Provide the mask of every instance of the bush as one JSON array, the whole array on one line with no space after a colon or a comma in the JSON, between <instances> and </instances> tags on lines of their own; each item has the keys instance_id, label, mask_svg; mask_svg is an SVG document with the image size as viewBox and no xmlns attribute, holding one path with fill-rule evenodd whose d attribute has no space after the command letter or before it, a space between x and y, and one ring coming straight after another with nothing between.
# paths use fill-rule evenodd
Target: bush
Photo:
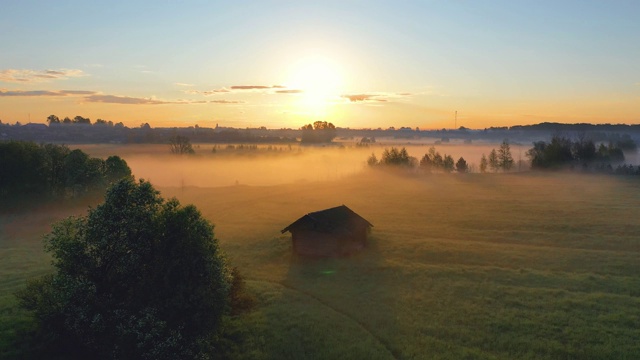
<instances>
[{"instance_id":1,"label":"bush","mask_svg":"<svg viewBox=\"0 0 640 360\"><path fill-rule=\"evenodd\" d=\"M54 225L53 230L46 238L46 249L53 257L54 273L32 282L18 296L23 307L33 312L38 326L38 338L47 354L76 358L113 359L166 359L206 357L228 305L232 276L226 265L213 232L213 225L203 218L194 206L181 206L176 199L165 201L148 182L125 179L116 183L108 190L104 203L89 211L87 217L69 218Z\"/></svg>"}]
</instances>

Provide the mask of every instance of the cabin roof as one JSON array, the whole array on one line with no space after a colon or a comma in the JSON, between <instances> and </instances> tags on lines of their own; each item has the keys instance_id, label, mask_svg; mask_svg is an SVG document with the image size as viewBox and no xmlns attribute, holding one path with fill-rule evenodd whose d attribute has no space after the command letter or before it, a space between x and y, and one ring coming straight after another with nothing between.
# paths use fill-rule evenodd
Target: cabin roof
<instances>
[{"instance_id":1,"label":"cabin roof","mask_svg":"<svg viewBox=\"0 0 640 360\"><path fill-rule=\"evenodd\" d=\"M332 232L349 231L355 226L363 226L374 227L371 223L344 205L309 213L303 216L282 230L281 233L298 229L311 229L319 231Z\"/></svg>"}]
</instances>

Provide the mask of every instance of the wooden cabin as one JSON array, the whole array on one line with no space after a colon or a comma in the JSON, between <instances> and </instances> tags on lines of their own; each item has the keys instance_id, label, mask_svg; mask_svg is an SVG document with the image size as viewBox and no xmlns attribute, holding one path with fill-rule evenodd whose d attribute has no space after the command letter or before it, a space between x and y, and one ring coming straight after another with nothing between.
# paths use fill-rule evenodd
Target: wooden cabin
<instances>
[{"instance_id":1,"label":"wooden cabin","mask_svg":"<svg viewBox=\"0 0 640 360\"><path fill-rule=\"evenodd\" d=\"M292 234L293 251L297 254L311 256L344 256L361 250L366 246L368 233L373 225L344 205L306 214L282 230L282 234L288 231Z\"/></svg>"}]
</instances>

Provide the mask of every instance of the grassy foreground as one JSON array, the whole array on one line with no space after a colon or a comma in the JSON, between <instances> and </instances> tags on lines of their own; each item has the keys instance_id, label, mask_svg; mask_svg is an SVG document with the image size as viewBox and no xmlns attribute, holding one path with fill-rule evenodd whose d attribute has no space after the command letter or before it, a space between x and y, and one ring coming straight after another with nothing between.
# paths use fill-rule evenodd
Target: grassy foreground
<instances>
[{"instance_id":1,"label":"grassy foreground","mask_svg":"<svg viewBox=\"0 0 640 360\"><path fill-rule=\"evenodd\" d=\"M517 358L640 359L640 261L640 182L620 178L550 174L529 174L401 176L375 172L362 174L334 182L314 182L263 187L187 188L160 188L164 197L176 196L184 203L194 203L216 226L215 232L232 263L241 269L258 301L258 308L229 324L231 332L246 339L234 352L239 359L365 359L512 359ZM40 237L50 219L62 217L44 212L35 216L21 215L0 217L0 359L9 355L14 329L28 326L28 317L17 309L12 293L23 284L24 279L48 271L48 258L42 253ZM361 254L345 259L301 259L291 255L290 237L278 232L304 213L345 204L374 224L371 246Z\"/></svg>"}]
</instances>

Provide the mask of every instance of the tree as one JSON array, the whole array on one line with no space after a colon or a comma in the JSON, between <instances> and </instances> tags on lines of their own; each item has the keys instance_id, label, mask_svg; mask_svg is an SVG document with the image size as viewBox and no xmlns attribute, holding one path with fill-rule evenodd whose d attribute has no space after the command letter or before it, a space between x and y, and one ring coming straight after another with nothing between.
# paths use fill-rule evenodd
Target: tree
<instances>
[{"instance_id":1,"label":"tree","mask_svg":"<svg viewBox=\"0 0 640 360\"><path fill-rule=\"evenodd\" d=\"M611 143L607 146L602 144L598 147L597 156L598 160L605 163L619 163L624 161L624 154L621 148L618 148Z\"/></svg>"},{"instance_id":2,"label":"tree","mask_svg":"<svg viewBox=\"0 0 640 360\"><path fill-rule=\"evenodd\" d=\"M442 167L445 172L448 173L452 172L454 168L454 161L452 157L453 156L447 155L445 153L444 159L443 157Z\"/></svg>"},{"instance_id":3,"label":"tree","mask_svg":"<svg viewBox=\"0 0 640 360\"><path fill-rule=\"evenodd\" d=\"M421 159L419 163L420 168L427 172L430 172L433 166L433 162L431 157L430 157L428 153L421 158Z\"/></svg>"},{"instance_id":4,"label":"tree","mask_svg":"<svg viewBox=\"0 0 640 360\"><path fill-rule=\"evenodd\" d=\"M379 164L389 165L400 166L411 166L411 159L408 154L407 150L403 146L403 148L399 150L393 146L391 149L385 149L383 152L382 157Z\"/></svg>"},{"instance_id":5,"label":"tree","mask_svg":"<svg viewBox=\"0 0 640 360\"><path fill-rule=\"evenodd\" d=\"M432 160L433 167L437 169L442 169L444 166L444 159L440 153L436 151L431 160Z\"/></svg>"},{"instance_id":6,"label":"tree","mask_svg":"<svg viewBox=\"0 0 640 360\"><path fill-rule=\"evenodd\" d=\"M375 166L379 164L378 160L374 153L372 153L370 157L367 160L367 164L370 166Z\"/></svg>"},{"instance_id":7,"label":"tree","mask_svg":"<svg viewBox=\"0 0 640 360\"><path fill-rule=\"evenodd\" d=\"M69 218L54 225L53 230L46 238L45 249L52 255L55 272L31 283L18 296L23 307L33 312L39 328L42 346L48 357L59 357L126 359L174 359L201 358L208 350L206 345L218 330L226 307L232 279L213 233L214 226L203 218L194 205L183 206L175 199L165 201L149 183L128 178L116 183L107 191L104 203L90 210L86 217Z\"/></svg>"},{"instance_id":8,"label":"tree","mask_svg":"<svg viewBox=\"0 0 640 360\"><path fill-rule=\"evenodd\" d=\"M170 137L170 149L171 153L176 154L193 154L195 153L188 137L177 135Z\"/></svg>"},{"instance_id":9,"label":"tree","mask_svg":"<svg viewBox=\"0 0 640 360\"><path fill-rule=\"evenodd\" d=\"M580 154L580 156L588 156L589 150L589 144L579 144L576 146L569 138L557 136L553 136L550 143L543 142L545 141L534 142L534 147L527 151L527 155L531 160L531 167L535 169L544 169L557 168L570 165L575 161L574 154Z\"/></svg>"},{"instance_id":10,"label":"tree","mask_svg":"<svg viewBox=\"0 0 640 360\"><path fill-rule=\"evenodd\" d=\"M484 155L486 154L482 154L482 156L480 162L480 169L481 173L485 173L487 169L488 163L487 157Z\"/></svg>"},{"instance_id":11,"label":"tree","mask_svg":"<svg viewBox=\"0 0 640 360\"><path fill-rule=\"evenodd\" d=\"M331 123L324 121L317 121L312 124L314 125L309 124L302 127L302 135L301 142L306 143L318 143L331 142L336 136L336 127Z\"/></svg>"},{"instance_id":12,"label":"tree","mask_svg":"<svg viewBox=\"0 0 640 360\"><path fill-rule=\"evenodd\" d=\"M60 119L55 115L49 115L47 118L47 123L48 121L49 125L55 124L59 124L60 123Z\"/></svg>"},{"instance_id":13,"label":"tree","mask_svg":"<svg viewBox=\"0 0 640 360\"><path fill-rule=\"evenodd\" d=\"M44 144L42 148L45 154L45 164L44 169L47 169L40 174L43 175L51 195L59 195L64 194L65 184L65 158L70 154L70 149L64 145Z\"/></svg>"},{"instance_id":14,"label":"tree","mask_svg":"<svg viewBox=\"0 0 640 360\"><path fill-rule=\"evenodd\" d=\"M490 171L496 172L499 168L500 167L499 164L498 156L495 149L491 149L493 150L491 151L488 159L489 167L492 170Z\"/></svg>"},{"instance_id":15,"label":"tree","mask_svg":"<svg viewBox=\"0 0 640 360\"><path fill-rule=\"evenodd\" d=\"M131 178L132 174L131 170L127 164L123 159L118 156L109 156L105 161L105 175L106 181L110 183L125 178Z\"/></svg>"},{"instance_id":16,"label":"tree","mask_svg":"<svg viewBox=\"0 0 640 360\"><path fill-rule=\"evenodd\" d=\"M463 157L460 157L456 163L455 165L456 167L456 171L459 173L465 173L468 171L468 167L467 163L464 159Z\"/></svg>"},{"instance_id":17,"label":"tree","mask_svg":"<svg viewBox=\"0 0 640 360\"><path fill-rule=\"evenodd\" d=\"M69 189L71 189L74 196L83 194L91 190L102 190L106 187L105 174L105 161L99 158L91 158L85 153L78 149L74 149L64 158L63 171L65 175L65 186Z\"/></svg>"},{"instance_id":18,"label":"tree","mask_svg":"<svg viewBox=\"0 0 640 360\"><path fill-rule=\"evenodd\" d=\"M436 151L435 147L431 146L428 151L422 158L419 163L420 167L429 173L432 169L436 169L440 167L442 160L441 155Z\"/></svg>"},{"instance_id":19,"label":"tree","mask_svg":"<svg viewBox=\"0 0 640 360\"><path fill-rule=\"evenodd\" d=\"M512 167L514 163L510 150L510 146L507 140L504 140L498 150L498 165L504 172L509 171Z\"/></svg>"},{"instance_id":20,"label":"tree","mask_svg":"<svg viewBox=\"0 0 640 360\"><path fill-rule=\"evenodd\" d=\"M73 123L78 124L85 124L90 125L91 123L90 119L89 118L85 118L81 116L77 115L79 116L75 116L73 120Z\"/></svg>"},{"instance_id":21,"label":"tree","mask_svg":"<svg viewBox=\"0 0 640 360\"><path fill-rule=\"evenodd\" d=\"M592 140L588 140L581 137L577 141L572 144L572 154L574 159L580 162L585 165L595 160L597 155L596 150L595 144Z\"/></svg>"}]
</instances>

